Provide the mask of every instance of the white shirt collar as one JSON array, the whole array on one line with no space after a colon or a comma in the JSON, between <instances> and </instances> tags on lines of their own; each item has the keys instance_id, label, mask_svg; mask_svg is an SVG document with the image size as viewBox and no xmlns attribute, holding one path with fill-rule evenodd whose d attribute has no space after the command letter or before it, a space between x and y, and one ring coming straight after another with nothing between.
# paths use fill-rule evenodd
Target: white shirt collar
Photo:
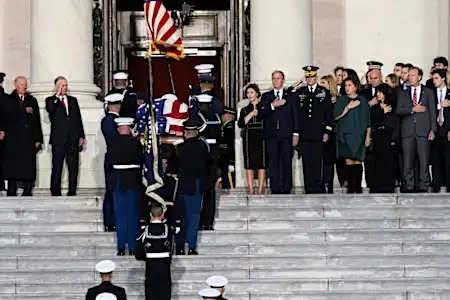
<instances>
[{"instance_id":1,"label":"white shirt collar","mask_svg":"<svg viewBox=\"0 0 450 300\"><path fill-rule=\"evenodd\" d=\"M115 112L108 112L109 114L113 114L117 116L120 116L119 113Z\"/></svg>"},{"instance_id":2,"label":"white shirt collar","mask_svg":"<svg viewBox=\"0 0 450 300\"><path fill-rule=\"evenodd\" d=\"M314 93L317 87L317 83L313 84L315 85L310 86L308 85L307 87L310 92L311 89L312 87L312 90Z\"/></svg>"},{"instance_id":3,"label":"white shirt collar","mask_svg":"<svg viewBox=\"0 0 450 300\"><path fill-rule=\"evenodd\" d=\"M149 223L163 223L163 221L161 220L153 220Z\"/></svg>"}]
</instances>

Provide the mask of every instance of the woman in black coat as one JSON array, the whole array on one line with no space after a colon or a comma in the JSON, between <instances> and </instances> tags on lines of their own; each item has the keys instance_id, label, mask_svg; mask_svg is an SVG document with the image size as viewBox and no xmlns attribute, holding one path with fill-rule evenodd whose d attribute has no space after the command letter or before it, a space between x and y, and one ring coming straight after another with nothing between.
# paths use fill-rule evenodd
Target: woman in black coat
<instances>
[{"instance_id":1,"label":"woman in black coat","mask_svg":"<svg viewBox=\"0 0 450 300\"><path fill-rule=\"evenodd\" d=\"M372 193L393 193L395 188L395 183L397 172L397 161L400 119L395 113L396 107L396 100L395 93L388 84L384 83L377 87L377 92L376 96L380 104L375 108L372 127L373 131L372 135L373 143L373 153L375 161L374 184L370 191Z\"/></svg>"}]
</instances>

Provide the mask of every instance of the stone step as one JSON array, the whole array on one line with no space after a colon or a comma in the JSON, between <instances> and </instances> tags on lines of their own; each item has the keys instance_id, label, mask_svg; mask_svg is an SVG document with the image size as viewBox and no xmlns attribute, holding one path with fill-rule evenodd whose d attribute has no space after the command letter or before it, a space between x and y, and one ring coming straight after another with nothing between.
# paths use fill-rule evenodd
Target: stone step
<instances>
[{"instance_id":1,"label":"stone step","mask_svg":"<svg viewBox=\"0 0 450 300\"><path fill-rule=\"evenodd\" d=\"M214 228L218 231L227 230L235 231L260 230L298 230L303 232L313 230L323 230L325 231L339 229L439 229L450 228L450 218L402 218L382 219L378 218L366 219L338 218L297 218L293 219L277 219L265 220L261 219L251 220L244 219L236 220L228 220L216 219ZM44 221L8 221L0 221L0 232L8 233L23 232L103 232L104 228L102 221L73 222L69 221L48 222Z\"/></svg>"},{"instance_id":2,"label":"stone step","mask_svg":"<svg viewBox=\"0 0 450 300\"><path fill-rule=\"evenodd\" d=\"M227 286L227 290L239 293L263 293L267 292L272 293L290 291L291 293L298 292L316 292L338 291L342 292L365 291L400 292L407 291L426 291L444 289L448 287L448 278L428 278L424 279L402 278L392 278L378 279L373 280L369 279L341 279L333 280L319 279L295 280L287 279L283 280L263 279L251 280L247 279L243 280L231 280ZM0 283L0 294L43 293L54 293L63 291L66 293L85 293L87 289L94 284L91 282L60 282L48 282L40 284L24 283ZM191 280L187 281L178 281L174 282L172 289L174 293L195 293L206 286L204 280ZM144 290L143 279L136 281L114 282L127 290L142 294Z\"/></svg>"},{"instance_id":3,"label":"stone step","mask_svg":"<svg viewBox=\"0 0 450 300\"><path fill-rule=\"evenodd\" d=\"M447 300L450 298L428 298L429 295L443 295L447 291L443 291L425 292L412 292L408 293L404 292L376 292L372 291L364 292L302 292L290 293L282 292L278 293L268 292L263 294L255 293L239 293L225 292L225 298L236 300L249 300L253 299L262 300ZM50 294L18 294L12 295L6 294L2 295L2 300L85 300L84 294L79 293L77 294L68 294L64 295ZM186 293L182 295L176 294L171 295L173 300L199 300L198 293ZM132 293L127 290L127 299L132 300L140 300L144 299L143 294Z\"/></svg>"},{"instance_id":4,"label":"stone step","mask_svg":"<svg viewBox=\"0 0 450 300\"><path fill-rule=\"evenodd\" d=\"M201 255L233 255L237 254L266 255L282 255L287 253L291 255L316 254L365 254L369 253L378 254L396 254L407 253L411 254L434 253L450 253L450 243L438 241L414 242L341 242L337 241L309 243L291 243L286 245L282 245L269 241L263 243L218 243L212 244L204 243L200 243L198 248ZM51 246L45 245L30 245L2 244L0 251L0 255L5 257L10 255L19 257L28 256L53 257L81 257L114 256L116 253L116 245L114 243L105 245L74 246L60 245Z\"/></svg>"},{"instance_id":5,"label":"stone step","mask_svg":"<svg viewBox=\"0 0 450 300\"><path fill-rule=\"evenodd\" d=\"M285 244L294 243L317 242L378 242L383 241L387 242L414 241L420 242L425 241L450 241L450 231L445 229L386 229L382 230L378 229L347 229L343 230L321 230L304 232L297 230L259 230L237 231L203 231L199 233L199 243L204 244L248 243L263 244L267 242ZM114 245L116 240L116 233L106 232L27 232L18 232L0 233L0 245L10 244L60 246L62 241L65 245L76 246Z\"/></svg>"},{"instance_id":6,"label":"stone step","mask_svg":"<svg viewBox=\"0 0 450 300\"><path fill-rule=\"evenodd\" d=\"M315 218L341 218L366 219L381 218L385 219L404 218L449 218L450 214L450 206L408 206L393 205L389 206L364 207L352 207L344 206L331 208L325 207L292 206L288 207L273 209L273 207L262 207L258 206L250 207L226 207L220 208L217 213L217 218L221 220L254 219L259 219L268 220L272 219ZM88 207L84 209L73 209L69 210L62 208L0 208L0 220L21 221L56 222L63 220L67 222L100 221L102 217L101 207Z\"/></svg>"},{"instance_id":7,"label":"stone step","mask_svg":"<svg viewBox=\"0 0 450 300\"><path fill-rule=\"evenodd\" d=\"M302 194L294 195L267 195L263 196L253 195L248 196L240 194L232 195L219 195L217 202L218 208L227 207L238 207L255 206L276 207L280 208L293 206L326 207L337 207L341 206L358 207L371 207L392 205L407 206L415 206L419 205L424 206L437 205L446 206L450 205L450 199L449 194L445 193L439 194L390 194L386 195L376 194L349 195L345 194L321 195L306 195ZM52 197L41 195L30 197L0 197L0 202L3 209L9 208L24 209L32 208L65 209L99 208L102 204L102 197L91 195L87 195L71 197Z\"/></svg>"},{"instance_id":8,"label":"stone step","mask_svg":"<svg viewBox=\"0 0 450 300\"><path fill-rule=\"evenodd\" d=\"M327 267L343 267L354 268L379 266L401 266L448 265L450 258L450 254L432 253L424 253L416 254L404 253L402 254L327 254L283 255L207 255L174 257L174 265L181 268L208 267L218 270L231 265L239 265L243 268L291 268L294 266L300 266L304 268ZM130 256L123 257L111 256L79 257L71 257L67 258L55 257L43 257L32 256L28 257L0 257L0 270L63 270L94 269L95 264L100 260L105 259L113 259L118 265L118 269L124 269L140 267L142 264Z\"/></svg>"},{"instance_id":9,"label":"stone step","mask_svg":"<svg viewBox=\"0 0 450 300\"><path fill-rule=\"evenodd\" d=\"M450 278L450 267L442 266L395 266L373 267L357 267L351 268L345 267L299 268L295 267L291 268L256 268L248 269L241 266L231 266L217 270L213 270L208 267L198 267L186 268L175 265L172 268L172 277L174 281L181 280L202 280L218 273L226 277L230 280L249 279L343 279L408 278ZM86 282L91 280L94 282L99 279L98 273L91 268L84 270L33 270L29 271L3 270L0 276L0 283L8 283L15 282L39 284L53 281L76 282L81 281ZM114 280L125 282L130 281L137 281L145 277L145 266L141 265L130 270L122 269L114 271Z\"/></svg>"}]
</instances>

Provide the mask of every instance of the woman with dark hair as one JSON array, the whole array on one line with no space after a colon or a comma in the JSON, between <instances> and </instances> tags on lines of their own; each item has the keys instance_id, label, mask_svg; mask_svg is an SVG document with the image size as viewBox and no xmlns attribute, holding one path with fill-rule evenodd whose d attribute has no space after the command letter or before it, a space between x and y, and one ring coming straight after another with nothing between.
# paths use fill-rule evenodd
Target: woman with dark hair
<instances>
[{"instance_id":1,"label":"woman with dark hair","mask_svg":"<svg viewBox=\"0 0 450 300\"><path fill-rule=\"evenodd\" d=\"M395 183L397 172L397 163L399 131L400 121L396 113L396 97L395 92L388 84L384 83L377 87L376 97L380 104L376 107L375 118L371 119L375 122L372 127L374 131L372 136L373 138L373 153L376 163L375 165L373 186L370 191L372 193L393 193L395 188Z\"/></svg>"},{"instance_id":2,"label":"woman with dark hair","mask_svg":"<svg viewBox=\"0 0 450 300\"><path fill-rule=\"evenodd\" d=\"M263 123L261 119L258 115L258 111L260 108L260 98L261 94L258 85L254 84L249 84L245 89L246 96L250 103L240 111L240 115L238 121L238 125L241 130L241 135L243 139L244 165L246 172L247 182L250 194L254 194L254 171L257 170L258 174L258 194L263 194L266 176L266 169L268 165L268 160L266 142L263 135Z\"/></svg>"},{"instance_id":3,"label":"woman with dark hair","mask_svg":"<svg viewBox=\"0 0 450 300\"><path fill-rule=\"evenodd\" d=\"M345 159L347 172L346 173L347 185L348 193L362 193L361 180L362 182L362 161L364 161L366 148L370 145L370 134L371 130L370 125L370 111L368 103L366 99L358 95L359 87L360 89L358 77L354 78L349 76L344 82L346 95L340 97L334 107L334 116L336 121L337 149L337 154L338 158Z\"/></svg>"},{"instance_id":4,"label":"woman with dark hair","mask_svg":"<svg viewBox=\"0 0 450 300\"><path fill-rule=\"evenodd\" d=\"M344 69L343 74L342 76L344 81L349 78L353 79L357 84L358 86L358 91L359 91L361 87L361 83L357 73L354 69L350 69L346 68L348 69ZM345 84L342 84L339 93L342 95L346 95L345 88Z\"/></svg>"}]
</instances>

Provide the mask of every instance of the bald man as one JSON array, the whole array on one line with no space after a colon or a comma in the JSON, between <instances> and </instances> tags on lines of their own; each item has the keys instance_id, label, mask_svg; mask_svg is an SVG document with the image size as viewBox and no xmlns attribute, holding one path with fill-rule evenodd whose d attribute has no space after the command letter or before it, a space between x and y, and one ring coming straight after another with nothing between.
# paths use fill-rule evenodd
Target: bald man
<instances>
[{"instance_id":1,"label":"bald man","mask_svg":"<svg viewBox=\"0 0 450 300\"><path fill-rule=\"evenodd\" d=\"M17 183L22 181L23 189L23 196L31 196L33 183L36 179L36 154L41 150L41 146L43 142L43 135L41 125L41 121L38 103L35 98L27 93L27 78L20 76L14 80L15 89L11 94L9 99L3 103L4 123L4 138L5 144L3 166L3 176L8 182L7 196L16 196Z\"/></svg>"}]
</instances>

